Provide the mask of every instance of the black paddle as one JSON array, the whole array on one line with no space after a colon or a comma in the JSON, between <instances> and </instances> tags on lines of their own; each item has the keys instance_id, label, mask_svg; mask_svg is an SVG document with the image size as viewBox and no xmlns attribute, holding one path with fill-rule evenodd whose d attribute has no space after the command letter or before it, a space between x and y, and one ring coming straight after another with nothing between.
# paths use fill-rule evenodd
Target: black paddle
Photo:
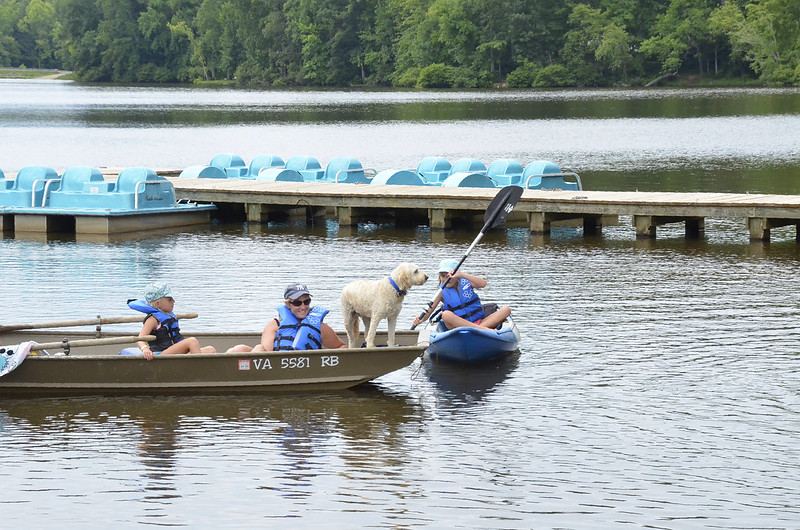
<instances>
[{"instance_id":1,"label":"black paddle","mask_svg":"<svg viewBox=\"0 0 800 530\"><path fill-rule=\"evenodd\" d=\"M484 216L485 223L481 230L464 255L453 270L451 274L457 271L484 235L486 231L497 226L501 225L512 211L519 200L524 190L519 186L507 186L502 188L490 203ZM440 286L435 294L417 318L422 319L431 308L436 299L442 291L443 287ZM411 330L415 329L416 325L412 325ZM442 285L445 285L449 278Z\"/></svg>"}]
</instances>

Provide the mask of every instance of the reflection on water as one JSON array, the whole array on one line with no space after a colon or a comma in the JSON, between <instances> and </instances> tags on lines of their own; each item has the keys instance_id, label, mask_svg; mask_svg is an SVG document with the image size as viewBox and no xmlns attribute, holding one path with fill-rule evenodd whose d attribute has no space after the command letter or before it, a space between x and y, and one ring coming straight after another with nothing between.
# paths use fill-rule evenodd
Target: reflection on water
<instances>
[{"instance_id":1,"label":"reflection on water","mask_svg":"<svg viewBox=\"0 0 800 530\"><path fill-rule=\"evenodd\" d=\"M327 123L350 122L498 120L586 118L599 119L624 116L632 118L683 118L796 114L799 90L790 88L751 89L549 90L462 91L326 90L283 89L272 90L181 87L139 87L82 85L68 81L0 80L0 103L5 125L43 126L79 124L97 126L126 124L151 127L157 125L170 127L254 123Z\"/></svg>"},{"instance_id":2,"label":"reflection on water","mask_svg":"<svg viewBox=\"0 0 800 530\"><path fill-rule=\"evenodd\" d=\"M518 367L520 352L518 351L494 361L474 366L465 365L443 361L437 361L426 354L421 373L432 381L441 392L444 399L449 403L473 404L479 402L494 391L496 386L502 383Z\"/></svg>"},{"instance_id":3,"label":"reflection on water","mask_svg":"<svg viewBox=\"0 0 800 530\"><path fill-rule=\"evenodd\" d=\"M153 524L178 524L171 508L199 495L209 499L219 491L235 497L237 488L248 497L258 490L280 498L296 501L317 494L319 488L337 476L329 468L334 465L339 473L354 475L393 461L409 449L402 433L408 423L420 421L419 409L408 396L389 393L368 385L348 392L260 397L152 397L11 400L0 405L0 427L5 443L26 448L18 456L35 464L26 474L6 476L3 482L14 490L0 502L10 508L19 502L28 505L29 513L19 521L60 508L64 501L58 497L100 497L108 502L141 503L138 522ZM61 464L49 471L60 476L59 484L36 477L37 467ZM209 506L200 508L199 517L221 518ZM90 472L88 467L107 464L114 468ZM252 476L253 484L235 483L243 475ZM79 513L71 520L86 521Z\"/></svg>"}]
</instances>

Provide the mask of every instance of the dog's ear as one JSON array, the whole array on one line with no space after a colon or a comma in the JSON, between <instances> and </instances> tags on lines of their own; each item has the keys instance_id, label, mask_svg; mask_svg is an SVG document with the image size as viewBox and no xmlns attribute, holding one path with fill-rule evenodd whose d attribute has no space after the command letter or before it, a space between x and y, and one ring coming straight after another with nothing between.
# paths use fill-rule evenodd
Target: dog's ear
<instances>
[{"instance_id":1,"label":"dog's ear","mask_svg":"<svg viewBox=\"0 0 800 530\"><path fill-rule=\"evenodd\" d=\"M419 269L415 263L406 263L402 269L401 276L403 285L402 289L406 290L410 288L414 283L414 279L415 275Z\"/></svg>"},{"instance_id":2,"label":"dog's ear","mask_svg":"<svg viewBox=\"0 0 800 530\"><path fill-rule=\"evenodd\" d=\"M401 290L405 290L409 287L410 275L413 270L409 263L402 263L396 267L391 275L396 284L397 283Z\"/></svg>"}]
</instances>

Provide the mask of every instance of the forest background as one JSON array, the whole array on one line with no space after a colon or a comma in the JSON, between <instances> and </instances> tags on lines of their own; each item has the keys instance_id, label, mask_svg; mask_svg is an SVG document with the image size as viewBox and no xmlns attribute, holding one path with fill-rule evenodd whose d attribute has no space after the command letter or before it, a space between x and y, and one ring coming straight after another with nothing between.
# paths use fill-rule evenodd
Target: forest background
<instances>
[{"instance_id":1,"label":"forest background","mask_svg":"<svg viewBox=\"0 0 800 530\"><path fill-rule=\"evenodd\" d=\"M512 87L641 86L676 79L704 83L800 85L800 0L603 0L579 2L568 0L0 0L0 66L72 70L81 81L130 83L221 82L267 86L382 86L432 88L476 88L507 84Z\"/></svg>"}]
</instances>

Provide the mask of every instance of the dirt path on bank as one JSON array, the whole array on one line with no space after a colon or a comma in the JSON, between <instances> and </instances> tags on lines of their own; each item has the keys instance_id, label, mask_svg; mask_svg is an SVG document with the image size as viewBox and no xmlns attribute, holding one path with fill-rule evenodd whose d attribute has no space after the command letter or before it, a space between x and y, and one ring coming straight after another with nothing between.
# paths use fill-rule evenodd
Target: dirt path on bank
<instances>
[{"instance_id":1,"label":"dirt path on bank","mask_svg":"<svg viewBox=\"0 0 800 530\"><path fill-rule=\"evenodd\" d=\"M59 70L46 70L26 69L4 68L0 68L0 78L11 79L56 79L71 74L73 71ZM42 75L32 75L30 74L41 71Z\"/></svg>"},{"instance_id":2,"label":"dirt path on bank","mask_svg":"<svg viewBox=\"0 0 800 530\"><path fill-rule=\"evenodd\" d=\"M68 71L59 71L59 72L49 75L48 75L37 77L37 79L56 79L69 74L72 72Z\"/></svg>"}]
</instances>

